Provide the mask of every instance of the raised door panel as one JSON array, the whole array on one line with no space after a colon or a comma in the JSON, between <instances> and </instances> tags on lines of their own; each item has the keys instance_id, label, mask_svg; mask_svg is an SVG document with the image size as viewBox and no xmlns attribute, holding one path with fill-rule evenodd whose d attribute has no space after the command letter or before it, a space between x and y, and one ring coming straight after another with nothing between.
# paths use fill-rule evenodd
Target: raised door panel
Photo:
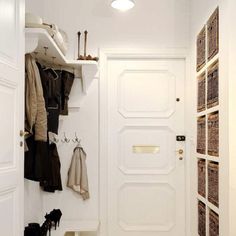
<instances>
[{"instance_id":1,"label":"raised door panel","mask_svg":"<svg viewBox=\"0 0 236 236\"><path fill-rule=\"evenodd\" d=\"M169 185L165 183L152 183L148 182L144 183L132 183L130 182L123 185L119 191L118 204L118 218L120 226L124 231L147 231L145 232L155 231L159 232L166 231L170 231L175 223L175 190Z\"/></svg>"},{"instance_id":2,"label":"raised door panel","mask_svg":"<svg viewBox=\"0 0 236 236\"><path fill-rule=\"evenodd\" d=\"M15 189L11 189L0 193L0 211L2 215L0 222L1 235L8 236L15 236L20 235L18 229L19 231L18 213L17 211L16 213L16 196Z\"/></svg>"},{"instance_id":3,"label":"raised door panel","mask_svg":"<svg viewBox=\"0 0 236 236\"><path fill-rule=\"evenodd\" d=\"M1 34L0 41L0 61L4 61L6 63L15 67L18 67L17 62L18 55L19 51L19 45L20 40L19 35L20 30L19 29L19 12L20 12L18 0L0 0L0 36Z\"/></svg>"},{"instance_id":4,"label":"raised door panel","mask_svg":"<svg viewBox=\"0 0 236 236\"><path fill-rule=\"evenodd\" d=\"M125 126L121 131L118 136L119 137L118 144L118 155L119 167L123 173L128 174L168 174L174 169L175 165L175 158L176 156L174 151L175 149L175 133L169 128L165 126Z\"/></svg>"},{"instance_id":5,"label":"raised door panel","mask_svg":"<svg viewBox=\"0 0 236 236\"><path fill-rule=\"evenodd\" d=\"M16 100L17 96L16 92L17 92L16 86L15 84L11 84L5 81L0 79L0 101L4 101L4 112L1 113L0 120L0 131L1 129L0 136L1 143L0 156L0 169L4 169L15 168L16 162L16 156L17 156L15 148L16 146L16 133L17 135L16 127L16 123L15 119L16 115L15 110L16 112Z\"/></svg>"},{"instance_id":6,"label":"raised door panel","mask_svg":"<svg viewBox=\"0 0 236 236\"><path fill-rule=\"evenodd\" d=\"M175 76L167 70L124 70L118 78L118 88L119 110L122 115L126 118L139 117L161 117L166 118L172 115L175 110Z\"/></svg>"}]
</instances>

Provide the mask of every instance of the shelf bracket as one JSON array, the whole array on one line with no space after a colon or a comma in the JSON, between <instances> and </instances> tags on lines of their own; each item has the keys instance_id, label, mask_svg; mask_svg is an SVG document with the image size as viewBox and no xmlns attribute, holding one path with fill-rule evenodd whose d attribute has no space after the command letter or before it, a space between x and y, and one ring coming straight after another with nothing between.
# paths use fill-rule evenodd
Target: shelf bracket
<instances>
[{"instance_id":1,"label":"shelf bracket","mask_svg":"<svg viewBox=\"0 0 236 236\"><path fill-rule=\"evenodd\" d=\"M81 71L82 77L82 85L83 91L86 95L87 94L88 88L89 88L91 84L95 77L96 79L97 75L96 77L98 70L97 64L96 66L86 65L82 65Z\"/></svg>"},{"instance_id":2,"label":"shelf bracket","mask_svg":"<svg viewBox=\"0 0 236 236\"><path fill-rule=\"evenodd\" d=\"M38 37L33 37L35 36L29 37L31 36L25 38L25 52L26 54L34 52L38 46L39 41Z\"/></svg>"}]
</instances>

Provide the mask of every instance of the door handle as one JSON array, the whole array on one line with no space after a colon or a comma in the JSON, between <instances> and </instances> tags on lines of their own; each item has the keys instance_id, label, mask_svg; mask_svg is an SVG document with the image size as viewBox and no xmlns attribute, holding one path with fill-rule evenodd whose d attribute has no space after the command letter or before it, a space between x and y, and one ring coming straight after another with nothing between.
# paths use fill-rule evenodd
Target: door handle
<instances>
[{"instance_id":1,"label":"door handle","mask_svg":"<svg viewBox=\"0 0 236 236\"><path fill-rule=\"evenodd\" d=\"M30 134L28 133L30 132L26 132L22 130L20 130L20 137L24 137Z\"/></svg>"}]
</instances>

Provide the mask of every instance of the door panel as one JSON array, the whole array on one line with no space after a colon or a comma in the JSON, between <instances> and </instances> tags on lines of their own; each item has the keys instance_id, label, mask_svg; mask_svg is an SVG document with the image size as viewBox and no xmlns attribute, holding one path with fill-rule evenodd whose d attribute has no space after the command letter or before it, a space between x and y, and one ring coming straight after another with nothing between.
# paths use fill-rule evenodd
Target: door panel
<instances>
[{"instance_id":1,"label":"door panel","mask_svg":"<svg viewBox=\"0 0 236 236\"><path fill-rule=\"evenodd\" d=\"M184 160L180 160L181 155L175 152L179 149L185 149L184 143L176 142L176 135L184 135L184 95L185 61L178 59L110 59L108 63L108 159L108 204L108 236L185 236L185 183Z\"/></svg>"},{"instance_id":2,"label":"door panel","mask_svg":"<svg viewBox=\"0 0 236 236\"><path fill-rule=\"evenodd\" d=\"M174 132L167 127L163 126L125 126L119 134L118 151L118 156L119 168L126 174L166 174L170 172L175 166L175 153L170 150L175 150L175 136ZM153 148L154 151L150 150L149 152L148 148ZM135 147L140 149L138 150L134 150ZM165 157L169 156L169 158Z\"/></svg>"},{"instance_id":3,"label":"door panel","mask_svg":"<svg viewBox=\"0 0 236 236\"><path fill-rule=\"evenodd\" d=\"M120 112L125 118L132 117L168 117L173 113L175 105L175 85L175 78L172 74L165 70L124 70L121 74L118 83L118 88L119 108ZM148 92L148 97L147 94L147 90Z\"/></svg>"},{"instance_id":4,"label":"door panel","mask_svg":"<svg viewBox=\"0 0 236 236\"><path fill-rule=\"evenodd\" d=\"M125 231L168 231L173 227L174 223L174 215L172 214L175 208L175 191L169 185L164 183L140 182L127 182L119 189L118 208L119 226Z\"/></svg>"},{"instance_id":5,"label":"door panel","mask_svg":"<svg viewBox=\"0 0 236 236\"><path fill-rule=\"evenodd\" d=\"M19 25L19 19L20 7L19 0L0 0L0 31L1 37L0 42L1 40L0 47L0 57L2 61L3 59L6 63L17 66L18 65L16 65L19 54L19 46L18 42L19 30L20 30Z\"/></svg>"},{"instance_id":6,"label":"door panel","mask_svg":"<svg viewBox=\"0 0 236 236\"><path fill-rule=\"evenodd\" d=\"M0 86L0 105L1 109L0 122L0 143L1 145L0 152L0 223L1 235L14 236L23 235L23 162L23 156L24 148L20 146L20 142L24 142L23 137L20 137L20 130L24 130L24 95L23 91L24 85L24 0L0 0Z\"/></svg>"},{"instance_id":7,"label":"door panel","mask_svg":"<svg viewBox=\"0 0 236 236\"><path fill-rule=\"evenodd\" d=\"M1 143L0 156L0 169L5 168L15 168L16 158L15 148L16 144L15 142L16 126L14 121L14 117L15 117L13 113L16 109L16 84L6 84L6 81L1 81L0 79L0 101L4 101L4 107L5 107L4 111L0 117L0 131L1 129L0 136Z\"/></svg>"}]
</instances>

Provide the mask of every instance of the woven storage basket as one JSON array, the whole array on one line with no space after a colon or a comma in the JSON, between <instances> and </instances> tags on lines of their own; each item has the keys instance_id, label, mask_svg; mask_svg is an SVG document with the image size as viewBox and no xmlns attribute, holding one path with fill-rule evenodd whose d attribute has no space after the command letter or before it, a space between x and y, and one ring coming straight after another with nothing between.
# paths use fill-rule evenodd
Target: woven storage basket
<instances>
[{"instance_id":1,"label":"woven storage basket","mask_svg":"<svg viewBox=\"0 0 236 236\"><path fill-rule=\"evenodd\" d=\"M205 116L203 117L198 118L197 123L197 152L203 154L207 153L206 152L206 118Z\"/></svg>"},{"instance_id":2,"label":"woven storage basket","mask_svg":"<svg viewBox=\"0 0 236 236\"><path fill-rule=\"evenodd\" d=\"M219 218L218 214L217 214L211 210L209 214L209 236L219 236Z\"/></svg>"},{"instance_id":3,"label":"woven storage basket","mask_svg":"<svg viewBox=\"0 0 236 236\"><path fill-rule=\"evenodd\" d=\"M206 208L205 204L199 201L198 204L198 235L201 236L205 236L206 234Z\"/></svg>"},{"instance_id":4,"label":"woven storage basket","mask_svg":"<svg viewBox=\"0 0 236 236\"><path fill-rule=\"evenodd\" d=\"M207 23L207 34L208 40L207 45L208 43L208 60L212 59L218 52L219 50L219 9L217 8L210 18Z\"/></svg>"},{"instance_id":5,"label":"woven storage basket","mask_svg":"<svg viewBox=\"0 0 236 236\"><path fill-rule=\"evenodd\" d=\"M209 67L207 79L208 81L207 98L207 107L210 108L215 106L219 104L219 76L218 63L217 61L210 69Z\"/></svg>"},{"instance_id":6,"label":"woven storage basket","mask_svg":"<svg viewBox=\"0 0 236 236\"><path fill-rule=\"evenodd\" d=\"M198 160L198 192L201 196L205 197L206 195L206 167L205 162L206 164L205 160L201 159L202 160Z\"/></svg>"},{"instance_id":7,"label":"woven storage basket","mask_svg":"<svg viewBox=\"0 0 236 236\"><path fill-rule=\"evenodd\" d=\"M213 204L218 207L219 205L219 165L217 163L211 162L208 165L208 200Z\"/></svg>"},{"instance_id":8,"label":"woven storage basket","mask_svg":"<svg viewBox=\"0 0 236 236\"><path fill-rule=\"evenodd\" d=\"M205 98L206 100L206 82L205 73L203 74L202 75L198 77L198 104L197 111L200 112L206 109L206 105L205 102L206 104Z\"/></svg>"},{"instance_id":9,"label":"woven storage basket","mask_svg":"<svg viewBox=\"0 0 236 236\"><path fill-rule=\"evenodd\" d=\"M208 154L212 156L219 156L219 113L213 113L208 116Z\"/></svg>"},{"instance_id":10,"label":"woven storage basket","mask_svg":"<svg viewBox=\"0 0 236 236\"><path fill-rule=\"evenodd\" d=\"M205 65L206 59L206 31L205 26L200 32L197 37L197 63L196 68L197 66L197 71L198 71Z\"/></svg>"}]
</instances>

